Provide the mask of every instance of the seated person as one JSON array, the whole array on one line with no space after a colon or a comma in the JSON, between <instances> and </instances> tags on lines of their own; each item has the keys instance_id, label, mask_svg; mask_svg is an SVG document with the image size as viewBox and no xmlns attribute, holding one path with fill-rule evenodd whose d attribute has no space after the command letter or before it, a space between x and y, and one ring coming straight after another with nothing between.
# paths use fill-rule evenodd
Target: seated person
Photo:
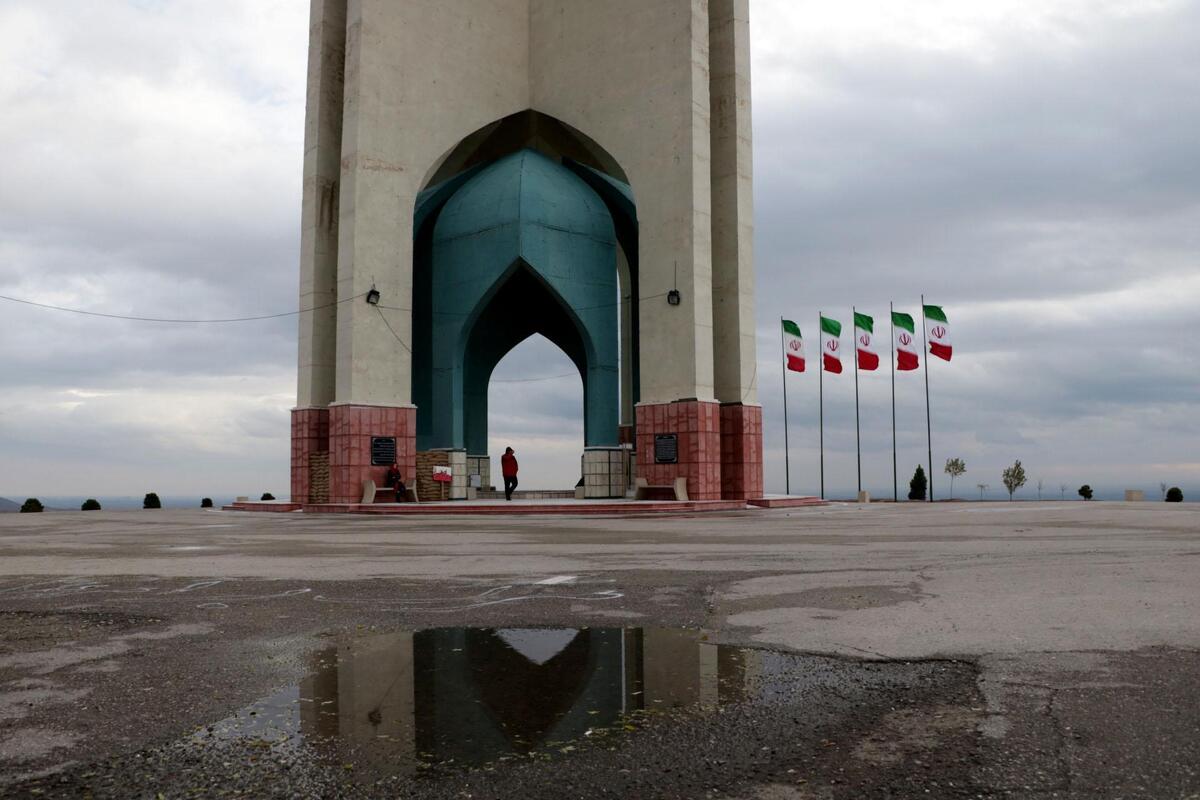
<instances>
[{"instance_id":1,"label":"seated person","mask_svg":"<svg viewBox=\"0 0 1200 800\"><path fill-rule=\"evenodd\" d=\"M384 487L395 488L395 494L397 501L401 501L405 498L406 489L398 463L394 462L388 470L385 478Z\"/></svg>"}]
</instances>

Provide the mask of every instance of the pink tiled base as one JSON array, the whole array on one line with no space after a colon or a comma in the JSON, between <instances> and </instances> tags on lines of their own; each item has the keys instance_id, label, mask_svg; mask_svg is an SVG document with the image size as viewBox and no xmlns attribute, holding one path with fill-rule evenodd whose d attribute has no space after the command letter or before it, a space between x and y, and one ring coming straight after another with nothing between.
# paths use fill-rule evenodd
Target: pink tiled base
<instances>
[{"instance_id":1,"label":"pink tiled base","mask_svg":"<svg viewBox=\"0 0 1200 800\"><path fill-rule=\"evenodd\" d=\"M636 409L636 431L637 475L646 479L652 485L669 485L678 477L687 477L688 499L699 501L722 500L721 463L720 407L716 402L687 400L672 403L639 405ZM655 464L654 459L654 444L656 434L678 434L679 464Z\"/></svg>"},{"instance_id":2,"label":"pink tiled base","mask_svg":"<svg viewBox=\"0 0 1200 800\"><path fill-rule=\"evenodd\" d=\"M762 406L731 403L720 407L721 463L722 497L726 499L749 500L763 497L763 457Z\"/></svg>"},{"instance_id":3,"label":"pink tiled base","mask_svg":"<svg viewBox=\"0 0 1200 800\"><path fill-rule=\"evenodd\" d=\"M330 504L361 502L363 481L373 479L377 485L382 485L388 469L384 466L372 467L370 451L371 438L378 436L397 437L397 460L406 481L411 482L416 472L416 409L411 407L394 407L339 405L329 408L330 492Z\"/></svg>"},{"instance_id":4,"label":"pink tiled base","mask_svg":"<svg viewBox=\"0 0 1200 800\"><path fill-rule=\"evenodd\" d=\"M309 459L311 454L328 451L329 447L329 409L325 408L293 409L291 423L291 497L294 502L309 503L310 480Z\"/></svg>"},{"instance_id":5,"label":"pink tiled base","mask_svg":"<svg viewBox=\"0 0 1200 800\"><path fill-rule=\"evenodd\" d=\"M353 514L415 516L538 516L536 515L638 517L650 514L677 515L690 515L705 512L749 511L750 507L742 501L700 501L678 502L673 499L659 502L616 500L605 502L548 501L544 504L472 502L449 502L350 504L310 504L306 505L278 503L237 502L225 507L225 511L239 511L263 513L300 511L312 514Z\"/></svg>"}]
</instances>

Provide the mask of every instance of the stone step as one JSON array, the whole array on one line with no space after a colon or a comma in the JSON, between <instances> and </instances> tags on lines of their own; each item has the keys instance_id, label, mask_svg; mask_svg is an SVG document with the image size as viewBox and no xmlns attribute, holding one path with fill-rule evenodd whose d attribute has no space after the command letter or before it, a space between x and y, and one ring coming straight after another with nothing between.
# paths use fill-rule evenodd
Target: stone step
<instances>
[{"instance_id":1,"label":"stone step","mask_svg":"<svg viewBox=\"0 0 1200 800\"><path fill-rule=\"evenodd\" d=\"M513 493L513 499L518 500L575 499L575 493L573 489L565 490L518 490ZM477 500L504 500L505 496L503 491L489 491L481 490L477 492Z\"/></svg>"}]
</instances>

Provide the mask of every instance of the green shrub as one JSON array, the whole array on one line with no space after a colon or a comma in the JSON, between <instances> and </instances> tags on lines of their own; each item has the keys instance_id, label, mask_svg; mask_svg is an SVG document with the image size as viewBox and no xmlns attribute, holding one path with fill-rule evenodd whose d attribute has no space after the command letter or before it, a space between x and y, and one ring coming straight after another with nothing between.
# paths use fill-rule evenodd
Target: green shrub
<instances>
[{"instance_id":1,"label":"green shrub","mask_svg":"<svg viewBox=\"0 0 1200 800\"><path fill-rule=\"evenodd\" d=\"M908 496L908 500L925 500L927 488L927 477L922 465L918 465L910 482L910 489Z\"/></svg>"},{"instance_id":2,"label":"green shrub","mask_svg":"<svg viewBox=\"0 0 1200 800\"><path fill-rule=\"evenodd\" d=\"M160 499L156 493L152 492L146 494L143 503L143 509L161 509L161 503Z\"/></svg>"},{"instance_id":3,"label":"green shrub","mask_svg":"<svg viewBox=\"0 0 1200 800\"><path fill-rule=\"evenodd\" d=\"M27 498L20 508L20 513L40 513L44 511L44 506L37 498Z\"/></svg>"},{"instance_id":4,"label":"green shrub","mask_svg":"<svg viewBox=\"0 0 1200 800\"><path fill-rule=\"evenodd\" d=\"M272 501L276 499L272 493L266 492L268 493L263 493L261 497L261 501Z\"/></svg>"},{"instance_id":5,"label":"green shrub","mask_svg":"<svg viewBox=\"0 0 1200 800\"><path fill-rule=\"evenodd\" d=\"M89 498L82 504L81 509L83 511L96 511L101 510L101 505L97 499Z\"/></svg>"},{"instance_id":6,"label":"green shrub","mask_svg":"<svg viewBox=\"0 0 1200 800\"><path fill-rule=\"evenodd\" d=\"M213 502L211 498L204 497L201 502L201 508L204 509L213 508Z\"/></svg>"},{"instance_id":7,"label":"green shrub","mask_svg":"<svg viewBox=\"0 0 1200 800\"><path fill-rule=\"evenodd\" d=\"M1085 484L1079 488L1078 493L1085 501L1092 499L1093 495L1093 491L1090 485Z\"/></svg>"},{"instance_id":8,"label":"green shrub","mask_svg":"<svg viewBox=\"0 0 1200 800\"><path fill-rule=\"evenodd\" d=\"M1183 495L1182 490L1178 487L1172 487L1167 492L1165 498L1166 502L1183 502Z\"/></svg>"}]
</instances>

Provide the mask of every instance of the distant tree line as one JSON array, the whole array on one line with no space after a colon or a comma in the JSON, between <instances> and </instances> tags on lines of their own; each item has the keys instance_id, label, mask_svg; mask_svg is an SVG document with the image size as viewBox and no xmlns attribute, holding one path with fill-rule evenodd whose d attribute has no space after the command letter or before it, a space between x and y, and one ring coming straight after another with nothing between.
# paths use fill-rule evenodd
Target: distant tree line
<instances>
[{"instance_id":1,"label":"distant tree line","mask_svg":"<svg viewBox=\"0 0 1200 800\"><path fill-rule=\"evenodd\" d=\"M1018 458L1013 465L1002 470L1002 483L1008 493L1011 501L1016 493L1028 483L1028 476L1022 463ZM928 478L922 465L917 465L909 485L908 499L912 501L922 501L926 499L928 488ZM944 473L950 476L950 500L954 497L955 479L965 474L967 470L965 459L955 457L947 459L944 466ZM1160 484L1162 499L1167 502L1183 502L1183 493L1179 487L1169 487L1165 482ZM1095 493L1089 484L1083 484L1076 493L1085 501L1093 499ZM1036 481L1038 500L1042 500L1045 487L1045 480L1039 477ZM991 485L982 482L975 485L980 493L980 500L984 500L984 493ZM1059 485L1061 499L1065 500L1068 485L1064 483Z\"/></svg>"}]
</instances>

